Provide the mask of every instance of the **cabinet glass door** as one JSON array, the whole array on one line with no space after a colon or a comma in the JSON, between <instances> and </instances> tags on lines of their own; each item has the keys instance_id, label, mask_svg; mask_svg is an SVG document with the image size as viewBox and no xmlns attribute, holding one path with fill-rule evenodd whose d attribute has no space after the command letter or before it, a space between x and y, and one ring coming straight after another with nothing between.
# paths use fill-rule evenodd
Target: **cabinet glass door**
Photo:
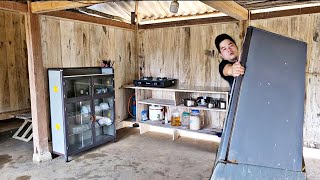
<instances>
[{"instance_id":1,"label":"cabinet glass door","mask_svg":"<svg viewBox=\"0 0 320 180\"><path fill-rule=\"evenodd\" d=\"M91 93L90 84L90 78L86 77L82 77L80 78L66 78L65 81L65 94L67 98L70 98L83 96L87 96L93 94Z\"/></svg>"},{"instance_id":2,"label":"cabinet glass door","mask_svg":"<svg viewBox=\"0 0 320 180\"><path fill-rule=\"evenodd\" d=\"M112 138L112 140L115 133L114 130L114 98L112 95L111 97L95 99L94 102L95 112L95 116L96 124L98 124L95 128L95 137L96 141L106 140Z\"/></svg>"},{"instance_id":3,"label":"cabinet glass door","mask_svg":"<svg viewBox=\"0 0 320 180\"><path fill-rule=\"evenodd\" d=\"M103 75L105 76L94 77L93 81L94 89L94 94L112 93L113 93L114 89L113 80L113 75Z\"/></svg>"},{"instance_id":4,"label":"cabinet glass door","mask_svg":"<svg viewBox=\"0 0 320 180\"><path fill-rule=\"evenodd\" d=\"M66 119L68 136L69 152L73 152L93 144L92 131L92 120L91 101L87 100L89 101L81 101L73 103L70 103L66 104Z\"/></svg>"}]
</instances>

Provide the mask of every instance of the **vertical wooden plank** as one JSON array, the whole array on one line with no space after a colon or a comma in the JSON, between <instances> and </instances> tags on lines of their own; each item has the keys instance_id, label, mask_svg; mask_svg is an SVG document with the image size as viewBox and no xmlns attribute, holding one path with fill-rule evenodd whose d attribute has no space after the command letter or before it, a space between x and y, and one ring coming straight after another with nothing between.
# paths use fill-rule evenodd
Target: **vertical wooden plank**
<instances>
[{"instance_id":1,"label":"vertical wooden plank","mask_svg":"<svg viewBox=\"0 0 320 180\"><path fill-rule=\"evenodd\" d=\"M8 75L7 56L7 43L6 38L5 13L2 11L0 11L0 112L5 112L8 110L10 110L10 96L8 96L9 83L8 82Z\"/></svg>"},{"instance_id":2,"label":"vertical wooden plank","mask_svg":"<svg viewBox=\"0 0 320 180\"><path fill-rule=\"evenodd\" d=\"M62 66L62 61L61 46L60 25L60 21L56 19L51 18L44 16L40 16L41 26L41 36L42 42L41 40L42 50L42 55L43 59L44 67L49 68L63 67Z\"/></svg>"},{"instance_id":3,"label":"vertical wooden plank","mask_svg":"<svg viewBox=\"0 0 320 180\"><path fill-rule=\"evenodd\" d=\"M100 37L101 30L99 28L103 29L102 28L102 27L94 25L91 25L90 28L90 55L91 59L90 61L90 65L91 67L94 63L95 64L100 61L102 57L101 58L103 51L102 53L102 49L100 49L101 45L100 46L101 40L101 35Z\"/></svg>"},{"instance_id":4,"label":"vertical wooden plank","mask_svg":"<svg viewBox=\"0 0 320 180\"><path fill-rule=\"evenodd\" d=\"M8 76L9 82L8 80L9 86L9 93L7 94L10 98L10 109L15 109L18 105L18 99L16 95L17 89L16 67L15 52L15 39L14 34L15 36L15 31L13 23L13 14L11 13L6 13L5 18L6 41L8 43L7 46L7 54L6 58L8 67Z\"/></svg>"},{"instance_id":5,"label":"vertical wooden plank","mask_svg":"<svg viewBox=\"0 0 320 180\"><path fill-rule=\"evenodd\" d=\"M180 34L179 38L180 40L178 45L179 49L179 55L178 59L179 65L178 74L174 77L178 79L179 79L179 84L184 85L189 85L190 83L190 67L191 59L190 55L191 49L190 50L191 40L190 27L184 27L179 30Z\"/></svg>"},{"instance_id":6,"label":"vertical wooden plank","mask_svg":"<svg viewBox=\"0 0 320 180\"><path fill-rule=\"evenodd\" d=\"M117 110L116 108L117 121L120 121L128 117L128 109L127 105L130 97L133 95L133 91L129 91L120 87L122 86L131 83L135 77L137 77L135 66L136 66L135 57L133 53L134 39L134 33L120 29L114 29L116 30L109 29L109 38L108 47L114 47L117 51L110 51L109 49L108 56L110 59L115 61L114 67L115 73L115 86L117 90L115 95L116 95ZM117 43L118 41L124 43Z\"/></svg>"},{"instance_id":7,"label":"vertical wooden plank","mask_svg":"<svg viewBox=\"0 0 320 180\"><path fill-rule=\"evenodd\" d=\"M91 44L90 40L91 38L90 30L92 25L88 24L82 24L82 36L83 36L82 40L82 44L83 50L82 48L83 54L83 64L80 66L85 67L91 67L92 62L91 51L90 49L96 47L92 47Z\"/></svg>"},{"instance_id":8,"label":"vertical wooden plank","mask_svg":"<svg viewBox=\"0 0 320 180\"><path fill-rule=\"evenodd\" d=\"M115 79L116 79L115 83L115 87L117 90L115 93L117 106L116 113L116 117L117 121L121 121L124 117L121 117L127 113L125 113L127 109L126 103L128 99L125 95L124 89L120 89L120 86L121 88L123 81L124 83L126 79L126 75L124 74L127 61L126 55L126 49L122 43L115 43L115 49L118 49L115 53ZM114 31L114 40L116 40L120 42L126 42L126 37L123 32L122 30L118 29Z\"/></svg>"},{"instance_id":9,"label":"vertical wooden plank","mask_svg":"<svg viewBox=\"0 0 320 180\"><path fill-rule=\"evenodd\" d=\"M320 124L319 118L320 116L320 95L319 91L320 85L320 74L307 74L306 79L306 99L305 112L304 133L304 141L306 146L311 147L316 147L316 145L320 145L320 132L319 134Z\"/></svg>"},{"instance_id":10,"label":"vertical wooden plank","mask_svg":"<svg viewBox=\"0 0 320 180\"><path fill-rule=\"evenodd\" d=\"M20 69L19 83L23 84L23 85L20 90L21 95L22 93L22 98L23 98L22 102L18 102L20 103L20 105L19 109L29 109L30 107L30 96L29 83L28 64L27 51L26 38L25 23L25 19L24 15L20 14L19 15L20 22L19 26L20 32L20 38L21 36L20 42L16 42L21 44L20 54L19 61Z\"/></svg>"},{"instance_id":11,"label":"vertical wooden plank","mask_svg":"<svg viewBox=\"0 0 320 180\"><path fill-rule=\"evenodd\" d=\"M320 14L317 14L313 15L308 15L311 16L313 21L310 21L309 24L308 29L310 32L309 40L311 40L308 43L308 56L309 62L308 60L307 68L308 72L315 73L320 73Z\"/></svg>"},{"instance_id":12,"label":"vertical wooden plank","mask_svg":"<svg viewBox=\"0 0 320 180\"><path fill-rule=\"evenodd\" d=\"M15 64L16 74L14 74L16 81L15 83L16 89L13 93L15 94L17 102L17 105L13 108L16 110L27 108L22 106L24 101L24 98L23 89L28 86L28 82L27 84L26 81L23 81L23 77L21 75L25 69L23 68L26 68L22 65L24 64L23 60L23 56L25 56L25 54L21 54L22 52L22 48L23 44L21 41L22 37L21 36L21 32L20 28L21 28L20 24L21 18L20 20L21 15L19 14L13 14L12 18L13 20L12 25L13 23L14 32L13 37L14 35L15 52L14 56L15 54L14 60L15 58Z\"/></svg>"},{"instance_id":13,"label":"vertical wooden plank","mask_svg":"<svg viewBox=\"0 0 320 180\"><path fill-rule=\"evenodd\" d=\"M85 49L83 49L84 44L87 43L87 38L85 34L83 34L83 26L79 23L74 23L74 41L75 47L74 52L75 50L75 58L79 65L80 63L83 68L84 60L84 53Z\"/></svg>"},{"instance_id":14,"label":"vertical wooden plank","mask_svg":"<svg viewBox=\"0 0 320 180\"><path fill-rule=\"evenodd\" d=\"M38 162L43 161L51 160L51 153L49 152L48 137L48 124L49 120L48 115L48 103L46 102L47 92L45 87L45 82L46 78L43 66L41 47L41 42L40 23L39 16L31 13L29 8L29 13L26 13L25 17L26 19L26 36L28 52L28 63L30 83L31 108L32 112L33 136L34 152L33 156L33 160Z\"/></svg>"},{"instance_id":15,"label":"vertical wooden plank","mask_svg":"<svg viewBox=\"0 0 320 180\"><path fill-rule=\"evenodd\" d=\"M74 25L75 34L74 39L75 37L74 43L75 41L75 57L77 64L77 66L82 67L90 66L90 45L89 47L90 41L89 43L90 33L89 34L90 24L76 23Z\"/></svg>"},{"instance_id":16,"label":"vertical wooden plank","mask_svg":"<svg viewBox=\"0 0 320 180\"><path fill-rule=\"evenodd\" d=\"M24 25L24 18L23 14L4 11L0 11L0 72L0 113L12 112L13 115L15 111L24 110L30 108L27 67L26 63L27 59ZM6 115L2 118L8 118L8 115Z\"/></svg>"},{"instance_id":17,"label":"vertical wooden plank","mask_svg":"<svg viewBox=\"0 0 320 180\"><path fill-rule=\"evenodd\" d=\"M62 63L63 67L77 67L77 63L75 55L75 45L74 40L75 42L74 33L75 35L74 28L74 22L62 20L60 20L60 26L64 28L60 28L61 42L61 53Z\"/></svg>"}]
</instances>

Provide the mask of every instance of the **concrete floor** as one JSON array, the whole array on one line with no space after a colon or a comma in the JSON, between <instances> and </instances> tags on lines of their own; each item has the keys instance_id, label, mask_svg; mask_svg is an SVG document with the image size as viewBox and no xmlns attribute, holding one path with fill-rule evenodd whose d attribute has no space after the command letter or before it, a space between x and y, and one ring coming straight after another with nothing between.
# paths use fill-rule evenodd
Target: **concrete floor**
<instances>
[{"instance_id":1,"label":"concrete floor","mask_svg":"<svg viewBox=\"0 0 320 180\"><path fill-rule=\"evenodd\" d=\"M150 132L140 135L138 129L129 128L118 130L118 141L114 143L110 143L72 157L71 162L65 163L63 157L58 157L49 162L37 163L32 162L33 147L32 142L27 143L10 138L0 139L0 175L1 179L9 180L14 179L22 180L35 179L119 179L128 180L132 179L143 180L181 179L185 180L210 179L218 144L216 143L185 138L179 138L178 140L172 141L169 135ZM320 158L314 158L314 152L308 151L308 156L305 156L308 180L320 180ZM316 153L320 152L317 149Z\"/></svg>"}]
</instances>

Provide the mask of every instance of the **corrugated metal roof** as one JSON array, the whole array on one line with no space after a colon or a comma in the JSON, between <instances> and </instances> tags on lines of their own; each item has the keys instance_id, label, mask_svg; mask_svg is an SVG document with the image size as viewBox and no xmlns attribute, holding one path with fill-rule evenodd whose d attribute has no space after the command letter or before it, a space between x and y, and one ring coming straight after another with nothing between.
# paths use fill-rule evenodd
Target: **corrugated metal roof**
<instances>
[{"instance_id":1,"label":"corrugated metal roof","mask_svg":"<svg viewBox=\"0 0 320 180\"><path fill-rule=\"evenodd\" d=\"M188 16L205 14L217 12L214 8L210 7L199 1L178 1L179 5L179 9L177 13L170 13L169 9L171 1L139 1L138 8L139 17L140 21L154 20L175 17ZM131 12L135 12L135 1L118 1L114 2L108 2L95 5L88 7L90 9L102 12L108 14L121 17L125 19L130 22L131 18Z\"/></svg>"},{"instance_id":2,"label":"corrugated metal roof","mask_svg":"<svg viewBox=\"0 0 320 180\"><path fill-rule=\"evenodd\" d=\"M158 21L170 21L175 20L190 19L208 17L221 16L222 13L219 12L213 8L205 4L200 1L186 1L178 0L179 8L178 12L174 14L169 11L171 1L167 0L168 1L138 1L139 23L152 23ZM89 9L97 11L114 16L121 17L117 19L123 19L130 24L131 18L131 12L135 12L135 3L137 2L130 0L132 1L121 1L107 2L94 5L87 8ZM290 0L283 1L267 0L251 0L247 1L237 0L234 2L236 2L245 8L251 10L259 10L268 8L272 7L281 7L290 5L305 4L319 3L319 1L312 1Z\"/></svg>"}]
</instances>

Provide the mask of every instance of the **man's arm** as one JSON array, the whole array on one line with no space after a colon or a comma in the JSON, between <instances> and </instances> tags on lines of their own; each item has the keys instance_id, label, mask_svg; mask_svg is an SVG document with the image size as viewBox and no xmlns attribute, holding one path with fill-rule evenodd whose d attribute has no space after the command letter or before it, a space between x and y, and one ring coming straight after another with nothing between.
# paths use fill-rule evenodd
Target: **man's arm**
<instances>
[{"instance_id":1,"label":"man's arm","mask_svg":"<svg viewBox=\"0 0 320 180\"><path fill-rule=\"evenodd\" d=\"M236 62L232 65L230 64L226 64L223 70L223 75L227 76L231 76L236 77L240 75L243 75L245 70L245 69L238 61Z\"/></svg>"}]
</instances>

